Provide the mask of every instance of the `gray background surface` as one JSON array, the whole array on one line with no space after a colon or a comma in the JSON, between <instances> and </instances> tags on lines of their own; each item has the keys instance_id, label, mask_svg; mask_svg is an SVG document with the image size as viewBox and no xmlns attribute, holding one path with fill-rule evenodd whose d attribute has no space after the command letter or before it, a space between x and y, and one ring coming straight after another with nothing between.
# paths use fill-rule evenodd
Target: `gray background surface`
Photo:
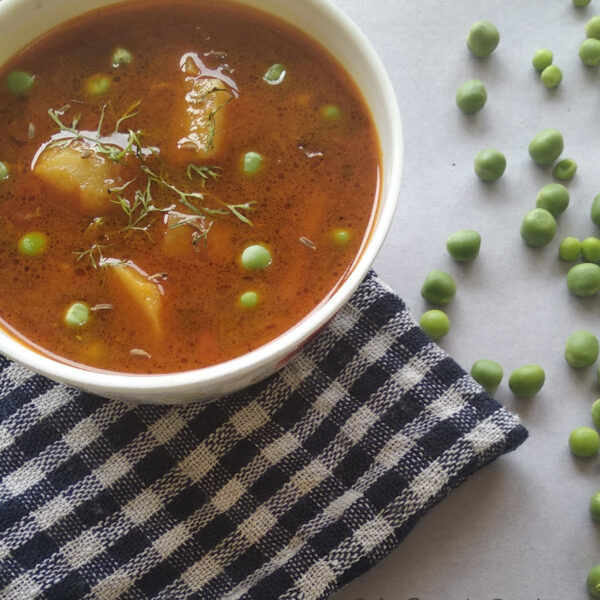
<instances>
[{"instance_id":1,"label":"gray background surface","mask_svg":"<svg viewBox=\"0 0 600 600\"><path fill-rule=\"evenodd\" d=\"M594 368L576 371L567 366L563 357L564 340L576 329L588 329L600 335L600 298L579 299L569 295L564 281L568 266L556 257L561 237L600 235L589 219L590 202L600 191L600 69L585 68L577 56L587 20L600 11L600 0L595 0L586 8L575 8L569 0L493 0L461 1L335 0L370 39L388 69L399 99L404 128L405 162L399 206L392 230L375 265L377 272L405 299L417 319L427 307L418 292L426 272L437 267L455 275L460 291L448 309L453 331L439 344L468 370L476 358L487 357L501 361L507 374L521 364L536 362L546 368L547 384L540 394L532 400L516 400L504 380L495 397L519 416L530 431L530 439L520 449L479 472L422 519L396 551L374 569L333 596L333 600L580 600L588 597L584 581L589 568L600 562L600 528L591 521L587 507L590 496L600 488L600 462L572 458L567 447L568 434L575 426L590 425L589 407L600 394ZM550 170L535 166L527 154L528 142L538 131L548 127L560 128L565 138L565 157L575 157L580 169L570 185L571 206L559 220L557 237L551 245L539 250L530 249L520 240L519 229L523 215L534 206L538 190L553 179ZM456 265L444 250L447 235L464 228L476 228L484 237L479 260L468 266ZM472 58L464 41L470 25L482 18L492 20L501 32L501 43L489 59ZM473 173L472 158L484 146L503 150L509 163L504 178L493 184L482 184ZM489 101L481 113L467 118L456 108L454 98L457 85L474 76L485 81ZM530 62L535 49L548 46L565 75L562 84L553 92L544 88Z\"/></svg>"}]
</instances>

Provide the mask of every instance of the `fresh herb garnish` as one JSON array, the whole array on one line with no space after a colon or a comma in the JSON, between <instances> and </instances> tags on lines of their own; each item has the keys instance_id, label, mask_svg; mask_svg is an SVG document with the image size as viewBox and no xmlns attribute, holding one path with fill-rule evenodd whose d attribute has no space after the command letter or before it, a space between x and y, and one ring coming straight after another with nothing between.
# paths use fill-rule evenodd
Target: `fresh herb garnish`
<instances>
[{"instance_id":1,"label":"fresh herb garnish","mask_svg":"<svg viewBox=\"0 0 600 600\"><path fill-rule=\"evenodd\" d=\"M104 245L97 244L93 244L88 250L81 252L73 252L77 256L76 263L87 257L90 261L94 269L105 266L106 260L104 256L102 251L107 248L114 246L114 244Z\"/></svg>"}]
</instances>

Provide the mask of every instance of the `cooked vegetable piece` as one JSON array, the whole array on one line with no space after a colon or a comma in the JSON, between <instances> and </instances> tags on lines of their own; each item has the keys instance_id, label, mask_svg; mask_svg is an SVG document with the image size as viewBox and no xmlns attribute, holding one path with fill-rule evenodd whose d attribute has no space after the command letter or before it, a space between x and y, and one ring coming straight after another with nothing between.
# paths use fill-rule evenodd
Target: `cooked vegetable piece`
<instances>
[{"instance_id":1,"label":"cooked vegetable piece","mask_svg":"<svg viewBox=\"0 0 600 600\"><path fill-rule=\"evenodd\" d=\"M245 248L242 254L241 259L242 265L249 270L260 270L264 269L270 265L272 261L271 253L266 247L260 244L254 244L256 245L251 245Z\"/></svg>"},{"instance_id":2,"label":"cooked vegetable piece","mask_svg":"<svg viewBox=\"0 0 600 600\"><path fill-rule=\"evenodd\" d=\"M278 85L282 83L286 75L286 70L284 64L277 63L268 68L263 78L264 81L271 85Z\"/></svg>"},{"instance_id":3,"label":"cooked vegetable piece","mask_svg":"<svg viewBox=\"0 0 600 600\"><path fill-rule=\"evenodd\" d=\"M333 238L336 244L343 246L347 244L351 239L351 232L347 229L336 229L333 233Z\"/></svg>"},{"instance_id":4,"label":"cooked vegetable piece","mask_svg":"<svg viewBox=\"0 0 600 600\"><path fill-rule=\"evenodd\" d=\"M425 312L422 316L419 322L420 326L431 339L435 341L441 339L450 332L450 322L448 316L441 310L434 309Z\"/></svg>"},{"instance_id":5,"label":"cooked vegetable piece","mask_svg":"<svg viewBox=\"0 0 600 600\"><path fill-rule=\"evenodd\" d=\"M37 256L41 254L46 250L48 242L47 236L43 233L39 232L31 232L24 235L18 242L18 250L23 254L29 256Z\"/></svg>"},{"instance_id":6,"label":"cooked vegetable piece","mask_svg":"<svg viewBox=\"0 0 600 600\"><path fill-rule=\"evenodd\" d=\"M552 163L562 152L564 148L564 142L562 134L558 130L550 128L542 131L535 136L531 141L529 145L529 153L533 160L539 165L546 166Z\"/></svg>"},{"instance_id":7,"label":"cooked vegetable piece","mask_svg":"<svg viewBox=\"0 0 600 600\"><path fill-rule=\"evenodd\" d=\"M162 329L160 318L160 313L163 295L162 287L150 279L147 274L129 261L128 263L110 263L107 265L114 281L118 283L127 298L139 308L141 313L152 328L155 334L159 335Z\"/></svg>"},{"instance_id":8,"label":"cooked vegetable piece","mask_svg":"<svg viewBox=\"0 0 600 600\"><path fill-rule=\"evenodd\" d=\"M447 304L453 299L456 293L456 282L448 273L438 270L432 270L427 275L421 289L421 295L429 302L436 304Z\"/></svg>"},{"instance_id":9,"label":"cooked vegetable piece","mask_svg":"<svg viewBox=\"0 0 600 600\"><path fill-rule=\"evenodd\" d=\"M559 257L563 260L569 262L575 261L579 258L581 254L582 246L581 241L577 238L570 236L563 238L560 244L559 249Z\"/></svg>"},{"instance_id":10,"label":"cooked vegetable piece","mask_svg":"<svg viewBox=\"0 0 600 600\"><path fill-rule=\"evenodd\" d=\"M573 179L577 170L577 164L575 160L570 158L566 158L561 160L554 166L553 171L553 175L558 179L567 181Z\"/></svg>"},{"instance_id":11,"label":"cooked vegetable piece","mask_svg":"<svg viewBox=\"0 0 600 600\"><path fill-rule=\"evenodd\" d=\"M572 267L567 274L567 286L570 292L579 297L586 297L594 295L600 291L600 266L593 263L582 263Z\"/></svg>"},{"instance_id":12,"label":"cooked vegetable piece","mask_svg":"<svg viewBox=\"0 0 600 600\"><path fill-rule=\"evenodd\" d=\"M536 198L536 204L537 208L542 208L550 212L555 217L556 217L565 211L569 204L570 196L568 189L564 185L556 183L552 183L543 187L538 194Z\"/></svg>"},{"instance_id":13,"label":"cooked vegetable piece","mask_svg":"<svg viewBox=\"0 0 600 600\"><path fill-rule=\"evenodd\" d=\"M536 247L541 247L551 242L555 235L557 226L555 218L548 210L541 208L537 208L527 212L522 222L520 232L523 239L529 246Z\"/></svg>"},{"instance_id":14,"label":"cooked vegetable piece","mask_svg":"<svg viewBox=\"0 0 600 600\"><path fill-rule=\"evenodd\" d=\"M222 140L222 135L225 125L226 107L234 96L231 90L225 82L214 77L201 76L194 62L189 59L184 68L186 75L182 97L185 101L177 117L177 127L183 134L177 144L182 159L188 162L205 159L218 154Z\"/></svg>"},{"instance_id":15,"label":"cooked vegetable piece","mask_svg":"<svg viewBox=\"0 0 600 600\"><path fill-rule=\"evenodd\" d=\"M102 96L108 94L111 88L112 83L112 79L107 75L101 74L97 74L87 79L85 83L85 89L87 93L91 96Z\"/></svg>"},{"instance_id":16,"label":"cooked vegetable piece","mask_svg":"<svg viewBox=\"0 0 600 600\"><path fill-rule=\"evenodd\" d=\"M468 33L466 42L469 49L476 57L481 58L487 57L492 53L499 43L500 37L498 30L490 21L484 20L480 20L473 24Z\"/></svg>"},{"instance_id":17,"label":"cooked vegetable piece","mask_svg":"<svg viewBox=\"0 0 600 600\"><path fill-rule=\"evenodd\" d=\"M487 91L484 84L479 80L475 79L471 79L460 85L456 93L456 104L461 111L466 114L471 114L477 112L483 108L487 100Z\"/></svg>"},{"instance_id":18,"label":"cooked vegetable piece","mask_svg":"<svg viewBox=\"0 0 600 600\"><path fill-rule=\"evenodd\" d=\"M128 64L132 62L132 56L131 52L124 48L120 47L114 51L112 58L112 64L115 68L125 64Z\"/></svg>"},{"instance_id":19,"label":"cooked vegetable piece","mask_svg":"<svg viewBox=\"0 0 600 600\"><path fill-rule=\"evenodd\" d=\"M263 160L262 156L258 153L253 151L249 151L244 155L243 166L243 170L246 175L251 175L256 173L260 170Z\"/></svg>"},{"instance_id":20,"label":"cooked vegetable piece","mask_svg":"<svg viewBox=\"0 0 600 600\"><path fill-rule=\"evenodd\" d=\"M581 243L581 252L583 257L585 261L596 263L600 262L600 239L595 237L589 237L584 239Z\"/></svg>"},{"instance_id":21,"label":"cooked vegetable piece","mask_svg":"<svg viewBox=\"0 0 600 600\"><path fill-rule=\"evenodd\" d=\"M481 236L477 231L471 230L462 230L454 233L449 237L446 243L447 252L458 262L470 262L476 259L479 254L481 243Z\"/></svg>"},{"instance_id":22,"label":"cooked vegetable piece","mask_svg":"<svg viewBox=\"0 0 600 600\"><path fill-rule=\"evenodd\" d=\"M485 389L488 394L494 393L497 389L503 377L503 368L498 362L488 359L478 359L473 365L470 372L471 376Z\"/></svg>"},{"instance_id":23,"label":"cooked vegetable piece","mask_svg":"<svg viewBox=\"0 0 600 600\"><path fill-rule=\"evenodd\" d=\"M65 324L70 327L75 327L75 328L84 326L88 322L90 314L90 309L88 305L82 302L76 302L69 307L65 314L64 319Z\"/></svg>"},{"instance_id":24,"label":"cooked vegetable piece","mask_svg":"<svg viewBox=\"0 0 600 600\"><path fill-rule=\"evenodd\" d=\"M491 148L487 148L481 150L476 156L474 160L474 169L478 177L485 182L492 182L498 180L503 174L506 168L506 158L500 151Z\"/></svg>"},{"instance_id":25,"label":"cooked vegetable piece","mask_svg":"<svg viewBox=\"0 0 600 600\"><path fill-rule=\"evenodd\" d=\"M321 107L320 112L323 118L329 121L335 121L339 120L341 116L341 112L338 106L329 104Z\"/></svg>"},{"instance_id":26,"label":"cooked vegetable piece","mask_svg":"<svg viewBox=\"0 0 600 600\"><path fill-rule=\"evenodd\" d=\"M521 398L530 398L537 394L542 388L545 382L545 372L539 365L533 364L525 365L514 370L509 377L509 387L515 396Z\"/></svg>"},{"instance_id":27,"label":"cooked vegetable piece","mask_svg":"<svg viewBox=\"0 0 600 600\"><path fill-rule=\"evenodd\" d=\"M8 74L5 81L7 89L17 96L26 96L33 86L35 79L33 75L26 71L21 69L15 69Z\"/></svg>"},{"instance_id":28,"label":"cooked vegetable piece","mask_svg":"<svg viewBox=\"0 0 600 600\"><path fill-rule=\"evenodd\" d=\"M571 432L569 439L569 446L572 453L578 457L589 458L596 455L600 447L600 437L597 431L589 427L578 427Z\"/></svg>"},{"instance_id":29,"label":"cooked vegetable piece","mask_svg":"<svg viewBox=\"0 0 600 600\"><path fill-rule=\"evenodd\" d=\"M89 146L82 144L73 143L66 148L56 147L49 147L40 155L33 170L34 174L57 192L76 203L80 211L86 215L97 216L114 209L114 205L111 201L108 191L111 186L115 187L122 184L121 174L123 170L122 166L93 151Z\"/></svg>"},{"instance_id":30,"label":"cooked vegetable piece","mask_svg":"<svg viewBox=\"0 0 600 600\"><path fill-rule=\"evenodd\" d=\"M251 309L256 307L259 301L259 296L257 292L253 291L247 291L241 295L239 300L241 306L245 309Z\"/></svg>"},{"instance_id":31,"label":"cooked vegetable piece","mask_svg":"<svg viewBox=\"0 0 600 600\"><path fill-rule=\"evenodd\" d=\"M8 178L9 174L9 171L7 165L3 162L0 161L0 181Z\"/></svg>"},{"instance_id":32,"label":"cooked vegetable piece","mask_svg":"<svg viewBox=\"0 0 600 600\"><path fill-rule=\"evenodd\" d=\"M557 87L561 83L563 76L562 70L558 66L553 64L548 66L542 71L540 75L540 79L543 84L546 88L551 89Z\"/></svg>"},{"instance_id":33,"label":"cooked vegetable piece","mask_svg":"<svg viewBox=\"0 0 600 600\"><path fill-rule=\"evenodd\" d=\"M553 53L548 49L543 48L537 50L534 54L532 61L533 66L537 71L541 72L552 64L553 60Z\"/></svg>"},{"instance_id":34,"label":"cooked vegetable piece","mask_svg":"<svg viewBox=\"0 0 600 600\"><path fill-rule=\"evenodd\" d=\"M565 344L564 356L567 362L571 367L578 368L588 367L594 364L598 357L600 350L598 339L593 333L583 330L579 330L570 335Z\"/></svg>"}]
</instances>

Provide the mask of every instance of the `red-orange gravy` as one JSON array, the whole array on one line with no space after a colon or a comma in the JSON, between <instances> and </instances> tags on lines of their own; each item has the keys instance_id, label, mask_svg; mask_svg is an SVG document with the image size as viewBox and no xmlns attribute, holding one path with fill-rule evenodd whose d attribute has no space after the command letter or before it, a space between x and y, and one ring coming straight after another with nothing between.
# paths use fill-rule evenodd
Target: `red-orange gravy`
<instances>
[{"instance_id":1,"label":"red-orange gravy","mask_svg":"<svg viewBox=\"0 0 600 600\"><path fill-rule=\"evenodd\" d=\"M9 177L0 182L0 316L6 327L44 352L98 369L135 373L177 372L212 365L254 350L285 332L319 305L344 278L363 245L377 207L380 155L374 127L358 88L320 45L287 25L255 11L224 2L145 2L102 9L55 29L14 58L0 71L2 80L17 67L35 75L34 85L25 97L15 97L3 84L0 93L0 159L9 169ZM65 158L101 179L97 198L91 202L65 170ZM240 261L244 248L259 243L271 252L272 262L263 269L249 270ZM19 252L19 240L31 231L47 235L47 249L36 257ZM65 323L65 312L77 301L91 308L86 324L75 326ZM254 151L263 158L255 174L244 172L244 156ZM283 64L285 75L278 85L263 79L270 66ZM192 113L203 121L204 142L194 143ZM132 61L113 66L115 49L126 49ZM247 291L256 292L257 306L245 307L239 298ZM130 280L124 284L115 270L127 269ZM49 157L59 156L60 170ZM189 164L211 169L190 170ZM216 83L202 86L210 76Z\"/></svg>"}]
</instances>

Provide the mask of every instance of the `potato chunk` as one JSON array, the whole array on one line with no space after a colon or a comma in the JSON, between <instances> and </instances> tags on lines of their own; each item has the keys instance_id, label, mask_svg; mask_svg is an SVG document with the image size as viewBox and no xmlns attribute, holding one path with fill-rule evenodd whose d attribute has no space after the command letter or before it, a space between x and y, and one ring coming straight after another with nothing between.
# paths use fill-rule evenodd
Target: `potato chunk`
<instances>
[{"instance_id":1,"label":"potato chunk","mask_svg":"<svg viewBox=\"0 0 600 600\"><path fill-rule=\"evenodd\" d=\"M66 201L74 202L84 215L99 216L115 208L109 197L108 189L115 186L120 180L121 166L94 152L86 145L74 143L65 148L57 147L48 148L42 152L35 164L33 171L36 176L64 197Z\"/></svg>"},{"instance_id":2,"label":"potato chunk","mask_svg":"<svg viewBox=\"0 0 600 600\"><path fill-rule=\"evenodd\" d=\"M225 83L217 78L209 77L187 76L185 80L185 102L177 118L178 129L184 134L178 141L177 146L185 161L200 160L213 157L218 154L222 143L225 124L226 108L233 96L231 91Z\"/></svg>"},{"instance_id":3,"label":"potato chunk","mask_svg":"<svg viewBox=\"0 0 600 600\"><path fill-rule=\"evenodd\" d=\"M119 284L120 290L123 294L123 299L136 309L141 316L152 329L156 335L160 335L162 331L162 325L160 319L160 313L163 296L163 291L161 286L150 279L147 274L131 262L108 264L113 280Z\"/></svg>"}]
</instances>

